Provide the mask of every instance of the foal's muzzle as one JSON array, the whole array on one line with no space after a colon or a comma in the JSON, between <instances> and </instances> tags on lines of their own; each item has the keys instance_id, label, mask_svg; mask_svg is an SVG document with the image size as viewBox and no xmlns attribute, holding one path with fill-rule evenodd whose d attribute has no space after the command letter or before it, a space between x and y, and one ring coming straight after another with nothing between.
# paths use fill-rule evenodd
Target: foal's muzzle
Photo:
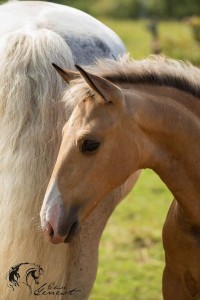
<instances>
[{"instance_id":1,"label":"foal's muzzle","mask_svg":"<svg viewBox=\"0 0 200 300\"><path fill-rule=\"evenodd\" d=\"M69 229L67 234L63 236L56 233L50 223L48 221L48 225L47 233L49 240L52 244L66 243L70 243L71 242L73 238L76 233L79 226L79 225L78 221L77 221L73 223Z\"/></svg>"},{"instance_id":2,"label":"foal's muzzle","mask_svg":"<svg viewBox=\"0 0 200 300\"><path fill-rule=\"evenodd\" d=\"M45 224L44 228L48 237L49 241L54 244L64 243L70 243L72 239L77 231L79 224L77 217L76 210L72 208L70 208L67 214L63 206L58 203L59 204L55 204L50 208L48 210L45 217Z\"/></svg>"}]
</instances>

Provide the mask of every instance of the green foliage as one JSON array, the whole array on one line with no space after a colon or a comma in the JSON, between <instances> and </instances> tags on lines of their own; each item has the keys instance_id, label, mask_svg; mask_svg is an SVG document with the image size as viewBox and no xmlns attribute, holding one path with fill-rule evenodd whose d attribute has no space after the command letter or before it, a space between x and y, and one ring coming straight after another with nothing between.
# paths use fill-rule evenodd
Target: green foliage
<instances>
[{"instance_id":1,"label":"green foliage","mask_svg":"<svg viewBox=\"0 0 200 300\"><path fill-rule=\"evenodd\" d=\"M200 45L194 38L194 32L192 32L191 28L188 24L181 22L183 23L176 23L170 22L166 27L166 23L162 23L160 27L160 32L162 32L161 37L161 43L163 48L163 52L168 56L176 59L181 60L188 62L190 62L196 65L200 66ZM199 29L198 33L200 34L200 27L197 29Z\"/></svg>"},{"instance_id":2,"label":"green foliage","mask_svg":"<svg viewBox=\"0 0 200 300\"><path fill-rule=\"evenodd\" d=\"M62 0L60 1L53 1L51 2L56 2L70 6L77 8L87 13L92 14L92 10L90 8L93 2L93 0L83 0L85 1L79 0L68 0L62 1Z\"/></svg>"},{"instance_id":3,"label":"green foliage","mask_svg":"<svg viewBox=\"0 0 200 300\"><path fill-rule=\"evenodd\" d=\"M172 58L188 62L188 61L196 65L200 66L200 45L195 40L191 28L190 24L183 22L160 22L158 25L158 29L161 47L164 54ZM109 27L118 33L118 34L124 42L128 50L133 58L136 59L143 58L151 54L152 40L151 36L147 28L148 26L148 21L114 20L102 18L101 21L105 23Z\"/></svg>"},{"instance_id":4,"label":"green foliage","mask_svg":"<svg viewBox=\"0 0 200 300\"><path fill-rule=\"evenodd\" d=\"M156 16L162 18L182 18L188 16L196 15L200 15L200 9L199 0L183 0L179 1L175 0L108 0L101 0L97 1L89 0L48 0L51 2L55 2L71 6L77 8L86 12L96 17L102 17L125 18L130 18L149 17ZM0 4L1 3L6 1L0 0Z\"/></svg>"},{"instance_id":5,"label":"green foliage","mask_svg":"<svg viewBox=\"0 0 200 300\"><path fill-rule=\"evenodd\" d=\"M200 9L199 0L183 0L179 1L175 0L108 0L110 1L104 0L95 1L91 0L59 0L54 2L56 2L75 7L85 11L97 17L103 16L106 17L124 18L143 17L150 17L155 16L167 18L181 18L187 16L196 15L200 14Z\"/></svg>"},{"instance_id":6,"label":"green foliage","mask_svg":"<svg viewBox=\"0 0 200 300\"><path fill-rule=\"evenodd\" d=\"M126 46L128 51L133 58L136 59L141 58L147 56L151 53L150 51L151 37L147 29L147 22L141 21L123 20L115 20L102 18L101 21L116 32L121 38Z\"/></svg>"},{"instance_id":7,"label":"green foliage","mask_svg":"<svg viewBox=\"0 0 200 300\"><path fill-rule=\"evenodd\" d=\"M194 37L196 40L196 41L200 43L200 17L195 17L191 18L189 22L191 26L193 33Z\"/></svg>"}]
</instances>

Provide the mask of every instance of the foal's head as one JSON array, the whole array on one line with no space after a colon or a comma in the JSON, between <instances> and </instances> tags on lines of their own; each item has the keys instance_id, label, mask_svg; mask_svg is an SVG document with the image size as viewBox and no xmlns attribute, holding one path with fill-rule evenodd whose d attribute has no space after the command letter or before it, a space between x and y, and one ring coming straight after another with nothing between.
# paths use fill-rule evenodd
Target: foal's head
<instances>
[{"instance_id":1,"label":"foal's head","mask_svg":"<svg viewBox=\"0 0 200 300\"><path fill-rule=\"evenodd\" d=\"M120 88L107 80L101 77L88 73L81 68L77 66L85 81L85 84L81 83L81 89L85 90L84 97L80 99L69 120L65 125L63 129L63 138L57 160L45 197L41 213L42 224L46 229L50 237L50 241L54 243L69 241L76 230L78 224L86 218L106 193L123 183L132 172L133 168L130 158L130 152L132 152L127 143L128 139L128 112L125 96ZM71 73L57 68L60 74L67 80L71 77ZM137 161L137 151L135 151L135 157L134 161ZM73 93L73 86L70 91Z\"/></svg>"}]
</instances>

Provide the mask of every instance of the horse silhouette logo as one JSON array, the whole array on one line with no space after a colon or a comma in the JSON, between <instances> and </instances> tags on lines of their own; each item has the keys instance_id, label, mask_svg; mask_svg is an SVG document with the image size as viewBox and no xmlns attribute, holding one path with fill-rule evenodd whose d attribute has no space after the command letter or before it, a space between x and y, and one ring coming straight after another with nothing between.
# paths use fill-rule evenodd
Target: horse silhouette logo
<instances>
[{"instance_id":1,"label":"horse silhouette logo","mask_svg":"<svg viewBox=\"0 0 200 300\"><path fill-rule=\"evenodd\" d=\"M26 263L21 263L10 268L9 272L6 276L6 280L8 281L8 287L12 289L14 292L15 288L17 288L22 287L24 284L29 290L31 295L33 291L31 287L33 283L38 285L40 276L44 273L43 269L38 265L25 262Z\"/></svg>"}]
</instances>

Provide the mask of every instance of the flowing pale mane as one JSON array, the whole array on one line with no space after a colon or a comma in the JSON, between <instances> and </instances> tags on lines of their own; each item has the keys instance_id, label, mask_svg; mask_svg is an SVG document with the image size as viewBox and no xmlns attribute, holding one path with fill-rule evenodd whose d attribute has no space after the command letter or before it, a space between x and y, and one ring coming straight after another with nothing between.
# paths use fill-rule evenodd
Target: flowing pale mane
<instances>
[{"instance_id":1,"label":"flowing pale mane","mask_svg":"<svg viewBox=\"0 0 200 300\"><path fill-rule=\"evenodd\" d=\"M181 90L196 97L200 97L200 70L188 63L167 58L163 56L152 56L143 60L132 60L127 54L115 61L108 59L98 60L95 65L85 69L92 73L103 77L116 84L145 84L169 87ZM66 104L67 108L71 111L75 104L87 97L89 94L89 87L82 78L72 81L70 93L64 95L63 100Z\"/></svg>"},{"instance_id":2,"label":"flowing pale mane","mask_svg":"<svg viewBox=\"0 0 200 300\"><path fill-rule=\"evenodd\" d=\"M0 214L0 223L1 229L6 228L6 233L2 235L0 253L2 258L1 271L1 276L9 270L12 265L28 260L39 261L48 266L49 257L53 250L43 242L43 235L36 231L39 223L39 210L44 192L52 167L52 163L56 158L61 137L61 132L65 119L60 101L60 96L65 86L60 78L56 75L50 62L55 61L60 65L72 67L73 63L69 48L63 39L55 33L46 29L39 29L33 31L21 30L1 36L0 51L0 88L0 154L1 158L0 171L0 203L1 207ZM60 260L62 279L66 273L66 265L61 261L64 253L67 261L66 249L63 249L56 263ZM0 283L0 289L3 293L2 299L10 299L9 292L2 279ZM24 299L23 294L23 289L18 299ZM35 250L34 244L40 251Z\"/></svg>"}]
</instances>

